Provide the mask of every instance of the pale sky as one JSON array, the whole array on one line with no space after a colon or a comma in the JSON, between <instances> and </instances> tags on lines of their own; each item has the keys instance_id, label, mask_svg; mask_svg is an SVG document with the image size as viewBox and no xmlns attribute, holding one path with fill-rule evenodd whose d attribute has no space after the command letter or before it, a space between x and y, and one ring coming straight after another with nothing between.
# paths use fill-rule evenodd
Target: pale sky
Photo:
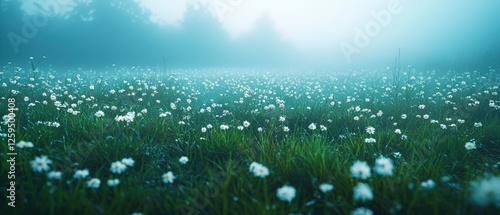
<instances>
[{"instance_id":1,"label":"pale sky","mask_svg":"<svg viewBox=\"0 0 500 215\"><path fill-rule=\"evenodd\" d=\"M112 1L117 8L131 11L134 15L162 27L174 27L182 25L185 16L189 9L201 12L207 12L217 19L230 36L235 39L252 30L256 21L263 15L269 16L276 31L285 39L304 48L314 48L328 46L351 34L355 26L363 27L363 24L372 19L371 12L387 9L388 1L348 0L234 0L133 0L129 1ZM77 11L81 7L91 5L93 0L49 0L45 1L33 0L22 0L21 10L29 15L44 14L53 17L61 17L67 19L73 16L77 17L87 15L88 11ZM400 7L404 8L407 3L402 3ZM136 7L141 10L130 10ZM393 19L397 19L396 14Z\"/></svg>"},{"instance_id":2,"label":"pale sky","mask_svg":"<svg viewBox=\"0 0 500 215\"><path fill-rule=\"evenodd\" d=\"M164 37L171 40L172 35L186 34L186 43L203 43L204 37L211 38L204 43L232 46L237 43L244 43L246 37L254 37L259 34L277 36L278 41L283 42L284 50L275 50L277 55L287 56L292 48L297 56L302 55L304 59L313 64L334 62L346 64L382 61L393 58L398 49L402 49L407 59L453 58L457 55L480 54L492 49L499 50L500 27L496 20L500 20L500 1L490 0L477 1L459 0L334 0L131 0L127 1L113 0L107 1L85 0L5 0L1 5L3 11L16 10L25 15L42 17L58 22L66 20L74 25L90 26L110 19L106 14L126 14L129 18L109 21L116 25L131 23L144 23L164 31ZM191 14L205 14L218 24L218 28L205 29L210 20L194 26L204 32L195 39L193 33L186 31L186 19ZM13 32L20 35L22 26L10 26L4 25L2 31L6 34ZM272 33L259 31L258 22L264 18ZM2 39L2 45L12 46L12 35L7 39ZM214 50L204 50L188 47L198 53L213 52ZM10 18L22 25L22 14L17 18ZM249 51L245 56L250 58L258 52ZM21 42L14 49L30 45ZM221 37L218 32L222 28L226 36ZM42 29L40 34L47 35L51 33ZM232 50L220 56L233 55ZM113 29L105 26L100 32ZM35 37L32 41L42 42ZM10 55L5 51L2 55ZM139 26L133 26L131 31ZM126 31L123 35L126 41ZM182 39L175 42L182 43Z\"/></svg>"}]
</instances>

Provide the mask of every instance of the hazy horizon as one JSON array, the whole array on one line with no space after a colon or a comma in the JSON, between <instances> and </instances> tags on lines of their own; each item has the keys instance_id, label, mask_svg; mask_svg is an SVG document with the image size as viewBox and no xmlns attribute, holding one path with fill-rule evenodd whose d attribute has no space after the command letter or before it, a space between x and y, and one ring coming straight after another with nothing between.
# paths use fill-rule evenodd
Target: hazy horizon
<instances>
[{"instance_id":1,"label":"hazy horizon","mask_svg":"<svg viewBox=\"0 0 500 215\"><path fill-rule=\"evenodd\" d=\"M393 66L395 57L400 49L402 65L414 65L418 67L447 67L453 62L465 64L480 64L485 67L498 61L500 48L500 27L494 20L500 20L500 1L397 1L393 0L379 1L331 1L321 0L304 2L279 0L270 2L258 0L213 1L203 0L167 1L150 0L114 1L70 0L63 3L55 0L42 3L32 0L5 0L1 6L1 17L4 21L0 29L3 36L0 41L2 65L11 62L18 66L26 66L30 56L39 59L43 56L47 57L42 66L52 65L57 68L99 68L112 66L148 66L163 65L168 58L168 66L175 68L242 67L246 68L323 69L341 70L366 68L371 69Z\"/></svg>"}]
</instances>

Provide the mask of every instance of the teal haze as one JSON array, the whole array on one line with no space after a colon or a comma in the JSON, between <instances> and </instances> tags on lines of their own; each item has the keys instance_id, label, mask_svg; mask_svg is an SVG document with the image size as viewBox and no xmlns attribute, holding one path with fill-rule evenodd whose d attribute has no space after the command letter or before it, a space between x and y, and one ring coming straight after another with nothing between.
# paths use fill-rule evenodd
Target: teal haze
<instances>
[{"instance_id":1,"label":"teal haze","mask_svg":"<svg viewBox=\"0 0 500 215\"><path fill-rule=\"evenodd\" d=\"M200 7L190 3L179 12L181 17L171 23L160 23L153 20L152 12L147 10L137 1L109 1L73 0L77 5L71 12L48 15L36 14L28 9L33 0L6 0L1 3L0 58L2 64L11 63L26 66L30 57L38 58L47 57L42 66L54 66L60 68L97 68L108 67L114 64L118 66L147 66L166 65L170 67L195 68L217 67L222 68L236 67L240 68L329 69L342 70L368 68L383 68L394 65L394 58L400 49L402 63L420 67L435 67L446 69L458 64L488 66L500 61L500 26L498 22L500 18L500 1L487 0L483 1L448 0L434 1L353 1L347 6L343 5L347 1L333 1L331 8L319 8L316 15L314 3L328 4L323 1L308 1L310 11L300 11L301 6L295 11L280 13L300 3L296 1L275 1L280 3L256 5L261 1L243 0L237 5L229 5L231 16L225 18L237 17L243 20L246 13L255 14L248 29L242 30L225 24L205 5ZM30 35L25 35L35 18L46 22ZM175 13L175 9L166 8L165 13ZM343 6L351 10L341 14ZM310 14L318 19L309 18L302 14ZM392 14L390 4L398 10ZM383 16L385 11L391 13L390 17ZM359 39L365 39L361 48ZM328 19L329 11L334 14ZM288 16L293 18L287 23Z\"/></svg>"}]
</instances>

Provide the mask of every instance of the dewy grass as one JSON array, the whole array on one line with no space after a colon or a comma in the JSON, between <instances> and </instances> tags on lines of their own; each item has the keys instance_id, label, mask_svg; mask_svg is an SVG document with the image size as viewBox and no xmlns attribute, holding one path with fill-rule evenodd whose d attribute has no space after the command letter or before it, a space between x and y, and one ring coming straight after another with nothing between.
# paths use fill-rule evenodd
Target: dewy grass
<instances>
[{"instance_id":1,"label":"dewy grass","mask_svg":"<svg viewBox=\"0 0 500 215\"><path fill-rule=\"evenodd\" d=\"M315 75L303 74L282 75L243 70L217 71L171 70L158 75L150 70L119 68L100 74L96 71L59 73L40 71L35 79L25 69L12 72L9 64L1 73L0 82L5 90L0 91L0 106L6 108L7 98L15 98L18 110L16 118L17 140L32 141L34 148L17 148L16 179L16 208L7 208L6 200L2 200L2 210L10 214L131 214L135 212L150 214L348 214L362 206L377 214L495 214L500 208L488 201L500 192L481 183L492 183L499 174L499 158L500 98L497 93L500 79L495 70L457 74L412 69L403 74L399 65L395 67L394 77L380 77L374 72L345 74L336 73ZM45 154L52 162L49 171L61 171L61 179L48 177L48 171L34 172L30 161ZM368 185L373 193L373 200L363 201L355 200L354 188L361 183ZM356 161L366 162L370 171L370 177L358 178L350 170ZM120 173L110 171L111 164L129 157L136 162ZM375 167L379 158L389 158L393 168L390 174L379 174ZM291 201L283 201L277 195L277 190L286 185L297 190ZM257 178L249 169L253 162L265 165L270 174ZM74 178L76 170L89 170L89 175L83 179ZM173 183L165 183L162 177L167 171L174 175ZM100 187L90 189L88 182L94 178L101 180ZM324 182L333 185L333 190L325 192L319 188ZM472 140L477 148L467 149L464 145ZM110 178L120 181L116 186L108 185ZM0 133L7 133L7 125L0 124ZM9 167L1 164L0 171L6 173ZM186 163L179 162L182 155L190 160ZM37 70L38 63L32 63L32 71ZM1 150L7 152L7 145L2 143ZM2 187L8 187L8 181L2 180ZM1 153L0 158L7 160L6 153ZM481 203L478 196L487 196Z\"/></svg>"}]
</instances>

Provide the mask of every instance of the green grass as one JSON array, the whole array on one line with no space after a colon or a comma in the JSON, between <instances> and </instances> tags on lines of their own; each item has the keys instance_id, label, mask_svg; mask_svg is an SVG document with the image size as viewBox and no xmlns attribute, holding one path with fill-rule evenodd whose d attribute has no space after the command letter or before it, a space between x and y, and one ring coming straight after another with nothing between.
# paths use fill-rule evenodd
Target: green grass
<instances>
[{"instance_id":1,"label":"green grass","mask_svg":"<svg viewBox=\"0 0 500 215\"><path fill-rule=\"evenodd\" d=\"M415 79L401 75L396 81L376 73L303 75L269 74L244 71L205 71L173 70L166 74L158 74L145 70L122 68L115 72L68 72L40 71L32 64L33 71L16 71L6 66L1 73L0 82L5 84L0 94L0 115L7 115L7 98L16 98L16 142L23 140L33 142L34 148L16 148L16 208L8 208L6 195L2 195L1 210L13 214L128 214L135 212L152 214L348 214L360 207L367 207L376 214L495 214L500 208L490 205L482 208L471 201L471 182L486 176L498 176L500 160L500 109L489 106L490 100L500 105L500 98L497 94L500 77L493 72L437 75L429 71L411 72ZM366 161L372 168L380 156L388 157L395 163L393 176L381 176L372 169L370 178L363 180L352 177L350 167L357 160ZM62 180L49 179L46 172L34 172L29 162L40 155L47 155L52 162L51 170L62 171ZM353 187L362 181L373 189L374 200L363 202L353 200ZM136 163L120 175L110 172L110 163L131 157ZM275 192L284 185L293 186L298 192L291 202L279 200ZM258 162L269 168L271 174L264 178L256 177L248 170L251 162ZM6 176L9 166L4 161L0 166L2 190L7 189L9 181ZM117 122L114 117L136 112L134 122ZM88 169L91 175L81 180L72 178L77 169ZM176 178L173 184L163 183L161 176L171 170ZM332 183L334 190L324 194L319 188L320 183ZM92 178L100 178L100 188L87 188L87 182ZM433 189L425 190L420 183L430 179L437 183ZM476 139L477 149L467 151L463 145L472 139ZM106 180L117 178L121 183L115 187L107 186ZM2 144L0 158L7 160L7 144ZM189 162L183 165L178 161L181 156L188 156ZM369 134L364 130L371 125L376 129L375 134ZM251 125L241 130L237 129L246 119ZM60 127L47 126L46 122L58 122ZM365 143L365 138L375 138L377 143ZM102 118L93 115L100 110L106 114ZM7 133L7 126L2 123L0 133ZM284 100L284 107L278 106L277 99ZM220 125L229 125L229 130L221 130ZM307 128L312 123L316 124L317 130ZM320 125L327 126L327 131L320 131ZM483 127L475 127L474 122L481 122ZM286 116L285 122L279 121L280 116ZM291 130L285 133L282 126L286 126ZM56 107L54 101L59 101L62 106ZM36 69L36 79L30 79ZM159 117L168 110L170 115ZM446 125L448 129L441 129L440 124ZM202 132L209 124L213 127ZM403 134L394 133L399 128Z\"/></svg>"}]
</instances>

